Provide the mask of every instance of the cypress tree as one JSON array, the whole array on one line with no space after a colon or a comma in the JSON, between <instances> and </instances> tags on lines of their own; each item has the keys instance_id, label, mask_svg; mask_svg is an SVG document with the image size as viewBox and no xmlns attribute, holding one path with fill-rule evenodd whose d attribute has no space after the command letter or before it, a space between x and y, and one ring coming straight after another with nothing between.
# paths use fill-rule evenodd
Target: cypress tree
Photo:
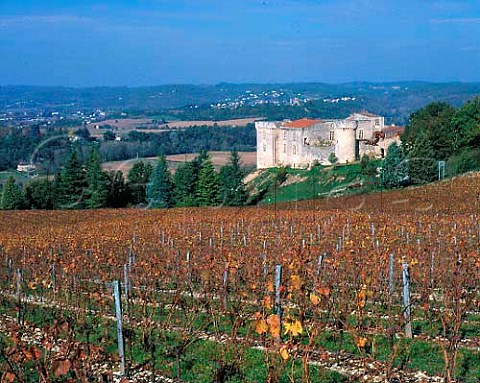
<instances>
[{"instance_id":1,"label":"cypress tree","mask_svg":"<svg viewBox=\"0 0 480 383\"><path fill-rule=\"evenodd\" d=\"M42 209L49 210L54 208L55 204L55 182L47 179L42 179L40 180L35 180L29 183L25 188L25 203L28 208L35 209Z\"/></svg>"},{"instance_id":2,"label":"cypress tree","mask_svg":"<svg viewBox=\"0 0 480 383\"><path fill-rule=\"evenodd\" d=\"M434 156L434 151L430 142L425 134L423 134L418 136L408 154L408 173L410 182L416 184L421 184L431 182L436 179L437 169L437 162Z\"/></svg>"},{"instance_id":3,"label":"cypress tree","mask_svg":"<svg viewBox=\"0 0 480 383\"><path fill-rule=\"evenodd\" d=\"M84 207L84 195L86 187L86 183L85 174L83 170L82 165L79 160L75 149L71 154L65 166L61 172L59 177L57 193L58 197L58 205L60 208L73 209L79 209Z\"/></svg>"},{"instance_id":4,"label":"cypress tree","mask_svg":"<svg viewBox=\"0 0 480 383\"><path fill-rule=\"evenodd\" d=\"M0 204L3 210L7 210L22 209L24 200L22 189L15 183L15 179L11 175L7 180L3 188Z\"/></svg>"},{"instance_id":5,"label":"cypress tree","mask_svg":"<svg viewBox=\"0 0 480 383\"><path fill-rule=\"evenodd\" d=\"M107 181L106 175L104 173L101 168L101 162L99 153L97 149L92 148L86 166L86 178L85 201L85 206L92 209L104 207L107 205L108 196Z\"/></svg>"},{"instance_id":6,"label":"cypress tree","mask_svg":"<svg viewBox=\"0 0 480 383\"><path fill-rule=\"evenodd\" d=\"M174 198L176 206L195 206L196 203L195 198L195 192L198 179L198 172L199 171L195 172L195 167L192 162L188 162L179 166L176 171L174 177Z\"/></svg>"},{"instance_id":7,"label":"cypress tree","mask_svg":"<svg viewBox=\"0 0 480 383\"><path fill-rule=\"evenodd\" d=\"M386 157L384 161L383 178L383 183L386 188L391 188L398 187L407 183L408 181L408 164L406 160L406 156L402 146L400 146L394 141L388 148Z\"/></svg>"},{"instance_id":8,"label":"cypress tree","mask_svg":"<svg viewBox=\"0 0 480 383\"><path fill-rule=\"evenodd\" d=\"M111 171L106 174L107 182L108 193L107 206L115 208L123 207L127 206L130 196L128 192L128 188L126 186L124 177L122 171Z\"/></svg>"},{"instance_id":9,"label":"cypress tree","mask_svg":"<svg viewBox=\"0 0 480 383\"><path fill-rule=\"evenodd\" d=\"M176 171L174 177L174 186L175 184L174 195L176 206L196 206L197 204L196 198L197 198L196 194L198 183L200 170L204 161L209 157L206 151L201 151L195 159L180 166Z\"/></svg>"},{"instance_id":10,"label":"cypress tree","mask_svg":"<svg viewBox=\"0 0 480 383\"><path fill-rule=\"evenodd\" d=\"M131 202L135 205L146 203L146 188L151 176L153 169L152 164L141 161L136 162L130 170L127 176L128 181L127 184L128 191L131 197Z\"/></svg>"},{"instance_id":11,"label":"cypress tree","mask_svg":"<svg viewBox=\"0 0 480 383\"><path fill-rule=\"evenodd\" d=\"M219 174L221 195L221 204L227 206L240 206L244 205L248 197L248 195L243 182L244 173L240 165L240 158L237 151L235 150L231 152L230 163L222 167Z\"/></svg>"},{"instance_id":12,"label":"cypress tree","mask_svg":"<svg viewBox=\"0 0 480 383\"><path fill-rule=\"evenodd\" d=\"M203 163L200 170L199 174L197 187L196 192L196 201L199 206L214 206L218 204L219 200L219 182L217 173L216 173L211 160L208 157Z\"/></svg>"},{"instance_id":13,"label":"cypress tree","mask_svg":"<svg viewBox=\"0 0 480 383\"><path fill-rule=\"evenodd\" d=\"M173 184L171 178L170 172L169 172L165 156L160 156L157 164L153 171L150 182L147 186L147 201L150 207L157 208L168 208L173 206Z\"/></svg>"}]
</instances>

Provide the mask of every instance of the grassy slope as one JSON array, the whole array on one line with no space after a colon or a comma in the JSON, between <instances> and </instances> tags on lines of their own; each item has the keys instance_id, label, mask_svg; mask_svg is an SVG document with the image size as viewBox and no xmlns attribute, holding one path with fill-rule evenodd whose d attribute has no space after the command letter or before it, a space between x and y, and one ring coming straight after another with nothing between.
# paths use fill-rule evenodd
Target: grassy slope
<instances>
[{"instance_id":1,"label":"grassy slope","mask_svg":"<svg viewBox=\"0 0 480 383\"><path fill-rule=\"evenodd\" d=\"M339 195L347 195L368 192L374 190L374 183L379 183L379 179L374 179L367 177L361 173L360 163L345 165L338 165L334 167L317 166L307 170L287 168L287 180L275 188L274 183L275 177L278 170L277 168L266 169L248 185L252 195L252 199L257 198L260 203L268 203L294 201L304 200Z\"/></svg>"}]
</instances>

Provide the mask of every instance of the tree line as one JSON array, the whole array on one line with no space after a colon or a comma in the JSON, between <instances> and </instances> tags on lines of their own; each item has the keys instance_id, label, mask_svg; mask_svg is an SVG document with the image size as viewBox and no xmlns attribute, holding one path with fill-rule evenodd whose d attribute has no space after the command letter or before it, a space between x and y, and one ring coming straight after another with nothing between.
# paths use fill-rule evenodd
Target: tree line
<instances>
[{"instance_id":1,"label":"tree line","mask_svg":"<svg viewBox=\"0 0 480 383\"><path fill-rule=\"evenodd\" d=\"M245 173L237 151L231 151L230 161L217 172L209 156L206 151L200 152L195 159L180 166L172 176L164 155L159 156L155 167L147 162L137 161L129 171L126 180L122 171L102 171L99 149L93 146L87 159L83 164L79 159L77 151L73 149L63 168L53 179L45 178L33 180L24 186L16 183L14 178L10 177L5 184L1 193L0 208L5 210L22 209L81 209L114 208L139 206L157 208L167 208L177 206L241 206L245 204L248 196L243 180Z\"/></svg>"},{"instance_id":2,"label":"tree line","mask_svg":"<svg viewBox=\"0 0 480 383\"><path fill-rule=\"evenodd\" d=\"M409 121L404 132L401 137L401 145L394 143L389 146L384 163L383 184L388 188L431 182L438 178L439 166L439 161L445 161L445 176L452 176L475 170L480 170L480 99L476 97L467 102L459 108L455 108L444 102L435 102L428 105L411 114Z\"/></svg>"}]
</instances>

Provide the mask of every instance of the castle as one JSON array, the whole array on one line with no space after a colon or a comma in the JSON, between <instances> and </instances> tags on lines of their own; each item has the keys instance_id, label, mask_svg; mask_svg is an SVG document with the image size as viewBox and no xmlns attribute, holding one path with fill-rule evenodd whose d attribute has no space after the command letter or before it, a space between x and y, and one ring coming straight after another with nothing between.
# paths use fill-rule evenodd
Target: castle
<instances>
[{"instance_id":1,"label":"castle","mask_svg":"<svg viewBox=\"0 0 480 383\"><path fill-rule=\"evenodd\" d=\"M324 120L303 118L295 121L268 122L260 121L255 123L257 138L257 168L261 169L282 166L290 166L296 168L304 168L312 166L314 163L329 164L332 153L337 159L338 163L347 163L356 161L365 154L377 157L384 157L387 147L394 141L398 140L402 128L394 127L385 127L384 118L367 112L361 112L350 115L347 119Z\"/></svg>"}]
</instances>

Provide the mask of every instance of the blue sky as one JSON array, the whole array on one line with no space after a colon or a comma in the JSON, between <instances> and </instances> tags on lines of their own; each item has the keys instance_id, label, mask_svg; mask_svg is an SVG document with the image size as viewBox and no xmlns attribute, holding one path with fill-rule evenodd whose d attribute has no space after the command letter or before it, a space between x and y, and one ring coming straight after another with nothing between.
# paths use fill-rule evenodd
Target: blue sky
<instances>
[{"instance_id":1,"label":"blue sky","mask_svg":"<svg viewBox=\"0 0 480 383\"><path fill-rule=\"evenodd\" d=\"M426 80L431 81L480 81L480 0L355 0L142 0L67 1L0 0L0 84L62 85L70 86L123 85L131 86L179 83L207 84L222 82L296 82L315 81L322 82Z\"/></svg>"}]
</instances>

